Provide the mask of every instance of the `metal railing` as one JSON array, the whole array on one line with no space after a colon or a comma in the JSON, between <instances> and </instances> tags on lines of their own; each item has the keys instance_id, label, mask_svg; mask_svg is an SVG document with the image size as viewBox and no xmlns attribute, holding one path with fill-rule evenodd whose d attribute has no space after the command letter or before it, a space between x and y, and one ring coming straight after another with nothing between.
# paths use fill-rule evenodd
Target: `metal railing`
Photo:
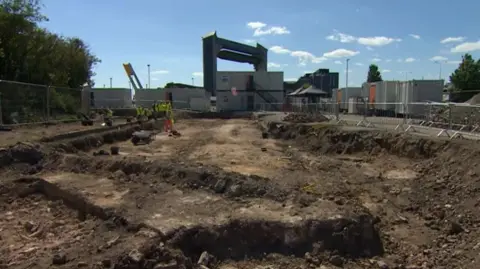
<instances>
[{"instance_id":1,"label":"metal railing","mask_svg":"<svg viewBox=\"0 0 480 269\"><path fill-rule=\"evenodd\" d=\"M405 132L415 132L432 136L445 136L451 139L460 137L474 139L480 139L480 106L455 103L437 103L431 102L401 103L369 103L361 102L351 103L320 102L318 103L296 104L284 105L286 104L272 104L268 103L256 105L256 109L262 111L297 112L320 113L325 116L330 120L339 124L353 125L367 127L380 128ZM279 106L283 108L280 110L276 109Z\"/></svg>"},{"instance_id":2,"label":"metal railing","mask_svg":"<svg viewBox=\"0 0 480 269\"><path fill-rule=\"evenodd\" d=\"M82 89L76 89L26 83L11 81L0 80L0 124L15 124L30 123L47 122L72 119L76 118L76 113L82 108Z\"/></svg>"}]
</instances>

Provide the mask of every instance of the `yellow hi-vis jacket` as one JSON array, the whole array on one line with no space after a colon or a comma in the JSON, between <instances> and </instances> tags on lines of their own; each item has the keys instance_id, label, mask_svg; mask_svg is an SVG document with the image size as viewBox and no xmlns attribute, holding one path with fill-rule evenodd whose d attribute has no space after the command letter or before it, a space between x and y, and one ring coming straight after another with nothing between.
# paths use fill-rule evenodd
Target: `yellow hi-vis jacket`
<instances>
[{"instance_id":1,"label":"yellow hi-vis jacket","mask_svg":"<svg viewBox=\"0 0 480 269\"><path fill-rule=\"evenodd\" d=\"M171 110L171 107L169 103L160 103L155 105L155 108L157 112L165 112Z\"/></svg>"},{"instance_id":2,"label":"yellow hi-vis jacket","mask_svg":"<svg viewBox=\"0 0 480 269\"><path fill-rule=\"evenodd\" d=\"M136 110L137 116L141 116L145 115L145 111L143 107L137 107Z\"/></svg>"}]
</instances>

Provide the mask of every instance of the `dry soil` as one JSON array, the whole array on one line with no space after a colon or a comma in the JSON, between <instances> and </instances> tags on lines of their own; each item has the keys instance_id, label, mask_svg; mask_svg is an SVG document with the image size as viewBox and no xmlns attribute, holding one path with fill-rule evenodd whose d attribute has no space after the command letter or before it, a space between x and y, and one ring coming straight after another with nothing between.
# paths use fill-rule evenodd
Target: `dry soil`
<instances>
[{"instance_id":1,"label":"dry soil","mask_svg":"<svg viewBox=\"0 0 480 269\"><path fill-rule=\"evenodd\" d=\"M258 121L246 119L214 119L180 119L174 126L181 136L170 136L160 131L151 144L134 146L128 139L138 127L125 127L118 130L47 143L17 144L0 151L0 165L4 178L0 186L1 203L0 234L2 241L0 266L15 268L83 267L88 268L221 268L225 269L256 268L478 268L480 243L478 204L480 185L477 163L480 152L477 142L436 140L363 128L338 127L325 122L317 124L264 123L262 129ZM120 147L119 155L108 155L112 146Z\"/></svg>"}]
</instances>

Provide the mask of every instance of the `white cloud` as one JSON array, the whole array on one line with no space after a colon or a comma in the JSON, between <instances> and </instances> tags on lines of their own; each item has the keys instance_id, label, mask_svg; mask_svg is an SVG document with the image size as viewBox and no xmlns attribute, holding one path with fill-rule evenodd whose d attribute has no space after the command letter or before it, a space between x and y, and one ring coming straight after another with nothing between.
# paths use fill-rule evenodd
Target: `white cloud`
<instances>
[{"instance_id":1,"label":"white cloud","mask_svg":"<svg viewBox=\"0 0 480 269\"><path fill-rule=\"evenodd\" d=\"M416 59L411 57L407 58L405 60L406 63L410 63L416 61Z\"/></svg>"},{"instance_id":2,"label":"white cloud","mask_svg":"<svg viewBox=\"0 0 480 269\"><path fill-rule=\"evenodd\" d=\"M277 63L271 62L269 62L268 65L268 67L275 68L279 68L283 65Z\"/></svg>"},{"instance_id":3,"label":"white cloud","mask_svg":"<svg viewBox=\"0 0 480 269\"><path fill-rule=\"evenodd\" d=\"M256 21L258 22L251 22L247 23L247 27L254 30L254 32L253 36L274 35L281 35L290 34L290 32L286 27L282 26L267 26L267 24L260 22Z\"/></svg>"},{"instance_id":4,"label":"white cloud","mask_svg":"<svg viewBox=\"0 0 480 269\"><path fill-rule=\"evenodd\" d=\"M355 63L355 65L360 66L365 66L363 65L365 64L361 63L357 62L359 63Z\"/></svg>"},{"instance_id":5,"label":"white cloud","mask_svg":"<svg viewBox=\"0 0 480 269\"><path fill-rule=\"evenodd\" d=\"M370 51L373 51L374 49L372 47L368 46L365 48Z\"/></svg>"},{"instance_id":6,"label":"white cloud","mask_svg":"<svg viewBox=\"0 0 480 269\"><path fill-rule=\"evenodd\" d=\"M157 71L152 71L151 74L154 75L160 75L167 74L170 72L167 70L155 70Z\"/></svg>"},{"instance_id":7,"label":"white cloud","mask_svg":"<svg viewBox=\"0 0 480 269\"><path fill-rule=\"evenodd\" d=\"M467 42L460 44L453 48L451 50L452 53L465 53L469 52L478 51L480 50L480 41L476 41L478 42Z\"/></svg>"},{"instance_id":8,"label":"white cloud","mask_svg":"<svg viewBox=\"0 0 480 269\"><path fill-rule=\"evenodd\" d=\"M333 62L336 64L337 64L341 65L342 63L343 62L336 60L338 61Z\"/></svg>"},{"instance_id":9,"label":"white cloud","mask_svg":"<svg viewBox=\"0 0 480 269\"><path fill-rule=\"evenodd\" d=\"M379 58L374 58L373 57L372 62L378 62L383 61Z\"/></svg>"},{"instance_id":10,"label":"white cloud","mask_svg":"<svg viewBox=\"0 0 480 269\"><path fill-rule=\"evenodd\" d=\"M246 39L245 38L244 43L250 44L254 44L257 43L256 40L250 39Z\"/></svg>"},{"instance_id":11,"label":"white cloud","mask_svg":"<svg viewBox=\"0 0 480 269\"><path fill-rule=\"evenodd\" d=\"M346 34L338 32L340 31L334 30L334 34L331 35L326 37L327 40L338 41L342 43L351 43L356 41L356 37Z\"/></svg>"},{"instance_id":12,"label":"white cloud","mask_svg":"<svg viewBox=\"0 0 480 269\"><path fill-rule=\"evenodd\" d=\"M447 64L452 64L457 65L461 63L463 61L457 61L451 60L453 61L447 61Z\"/></svg>"},{"instance_id":13,"label":"white cloud","mask_svg":"<svg viewBox=\"0 0 480 269\"><path fill-rule=\"evenodd\" d=\"M386 59L385 62L388 62L386 63L393 61L390 59Z\"/></svg>"},{"instance_id":14,"label":"white cloud","mask_svg":"<svg viewBox=\"0 0 480 269\"><path fill-rule=\"evenodd\" d=\"M404 62L402 61L404 60L400 58L399 57L396 61L400 63Z\"/></svg>"},{"instance_id":15,"label":"white cloud","mask_svg":"<svg viewBox=\"0 0 480 269\"><path fill-rule=\"evenodd\" d=\"M203 77L203 72L194 72L193 71L192 76L197 77Z\"/></svg>"},{"instance_id":16,"label":"white cloud","mask_svg":"<svg viewBox=\"0 0 480 269\"><path fill-rule=\"evenodd\" d=\"M448 59L448 58L441 56L435 56L429 59L431 61L447 61Z\"/></svg>"},{"instance_id":17,"label":"white cloud","mask_svg":"<svg viewBox=\"0 0 480 269\"><path fill-rule=\"evenodd\" d=\"M285 54L290 53L290 50L287 49L280 46L272 46L269 50L275 53L280 54Z\"/></svg>"},{"instance_id":18,"label":"white cloud","mask_svg":"<svg viewBox=\"0 0 480 269\"><path fill-rule=\"evenodd\" d=\"M458 42L462 42L467 38L463 37L447 37L440 41L440 43L444 44L449 43Z\"/></svg>"},{"instance_id":19,"label":"white cloud","mask_svg":"<svg viewBox=\"0 0 480 269\"><path fill-rule=\"evenodd\" d=\"M351 57L356 55L360 53L357 51L353 51L345 49L336 49L336 50L328 52L323 54L324 57L329 58L336 58Z\"/></svg>"},{"instance_id":20,"label":"white cloud","mask_svg":"<svg viewBox=\"0 0 480 269\"><path fill-rule=\"evenodd\" d=\"M261 22L257 22L259 21L255 22L251 22L247 23L247 26L252 29L258 29L263 28L267 26L265 23Z\"/></svg>"},{"instance_id":21,"label":"white cloud","mask_svg":"<svg viewBox=\"0 0 480 269\"><path fill-rule=\"evenodd\" d=\"M380 71L383 73L390 73L391 71L392 70L385 69Z\"/></svg>"},{"instance_id":22,"label":"white cloud","mask_svg":"<svg viewBox=\"0 0 480 269\"><path fill-rule=\"evenodd\" d=\"M422 38L418 35L416 34L410 34L409 36L413 38L418 40L418 39Z\"/></svg>"},{"instance_id":23,"label":"white cloud","mask_svg":"<svg viewBox=\"0 0 480 269\"><path fill-rule=\"evenodd\" d=\"M358 43L363 45L370 46L376 46L378 47L383 46L396 42L401 42L402 40L400 39L392 38L381 36L377 36L375 37L361 37L357 39Z\"/></svg>"},{"instance_id":24,"label":"white cloud","mask_svg":"<svg viewBox=\"0 0 480 269\"><path fill-rule=\"evenodd\" d=\"M367 37L357 37L334 30L333 34L326 37L327 40L338 41L342 43L351 43L356 41L358 43L367 46L368 51L369 50L374 50L370 47L374 47L374 46L378 47L387 45L396 42L400 42L403 40L396 38L392 38L383 36Z\"/></svg>"},{"instance_id":25,"label":"white cloud","mask_svg":"<svg viewBox=\"0 0 480 269\"><path fill-rule=\"evenodd\" d=\"M300 65L304 65L309 62L314 63L320 63L327 60L327 58L325 57L317 57L311 53L310 52L302 51L292 51L290 55L298 59Z\"/></svg>"},{"instance_id":26,"label":"white cloud","mask_svg":"<svg viewBox=\"0 0 480 269\"><path fill-rule=\"evenodd\" d=\"M254 36L271 35L281 35L290 34L290 31L285 27L279 27L276 26L265 29L256 29L254 33Z\"/></svg>"}]
</instances>

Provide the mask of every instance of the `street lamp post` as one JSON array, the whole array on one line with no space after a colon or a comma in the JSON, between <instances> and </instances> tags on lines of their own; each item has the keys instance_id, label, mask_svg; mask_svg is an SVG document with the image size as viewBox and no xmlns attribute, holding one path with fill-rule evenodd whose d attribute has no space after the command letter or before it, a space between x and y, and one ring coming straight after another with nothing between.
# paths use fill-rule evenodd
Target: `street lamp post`
<instances>
[{"instance_id":1,"label":"street lamp post","mask_svg":"<svg viewBox=\"0 0 480 269\"><path fill-rule=\"evenodd\" d=\"M152 87L151 86L150 77L151 74L150 69L150 64L147 64L148 74L148 88Z\"/></svg>"},{"instance_id":2,"label":"street lamp post","mask_svg":"<svg viewBox=\"0 0 480 269\"><path fill-rule=\"evenodd\" d=\"M194 77L191 78L192 82L192 86L195 86L194 81Z\"/></svg>"},{"instance_id":3,"label":"street lamp post","mask_svg":"<svg viewBox=\"0 0 480 269\"><path fill-rule=\"evenodd\" d=\"M111 76L110 78L110 88L112 88L112 82L113 78Z\"/></svg>"},{"instance_id":4,"label":"street lamp post","mask_svg":"<svg viewBox=\"0 0 480 269\"><path fill-rule=\"evenodd\" d=\"M439 65L439 80L443 79L442 78L442 63L444 63L444 61L435 61L435 63ZM446 61L445 62L446 64Z\"/></svg>"},{"instance_id":5,"label":"street lamp post","mask_svg":"<svg viewBox=\"0 0 480 269\"><path fill-rule=\"evenodd\" d=\"M347 58L346 61L346 78L345 95L348 99L348 79L349 67L349 63L350 59ZM347 101L348 103L348 100Z\"/></svg>"}]
</instances>

